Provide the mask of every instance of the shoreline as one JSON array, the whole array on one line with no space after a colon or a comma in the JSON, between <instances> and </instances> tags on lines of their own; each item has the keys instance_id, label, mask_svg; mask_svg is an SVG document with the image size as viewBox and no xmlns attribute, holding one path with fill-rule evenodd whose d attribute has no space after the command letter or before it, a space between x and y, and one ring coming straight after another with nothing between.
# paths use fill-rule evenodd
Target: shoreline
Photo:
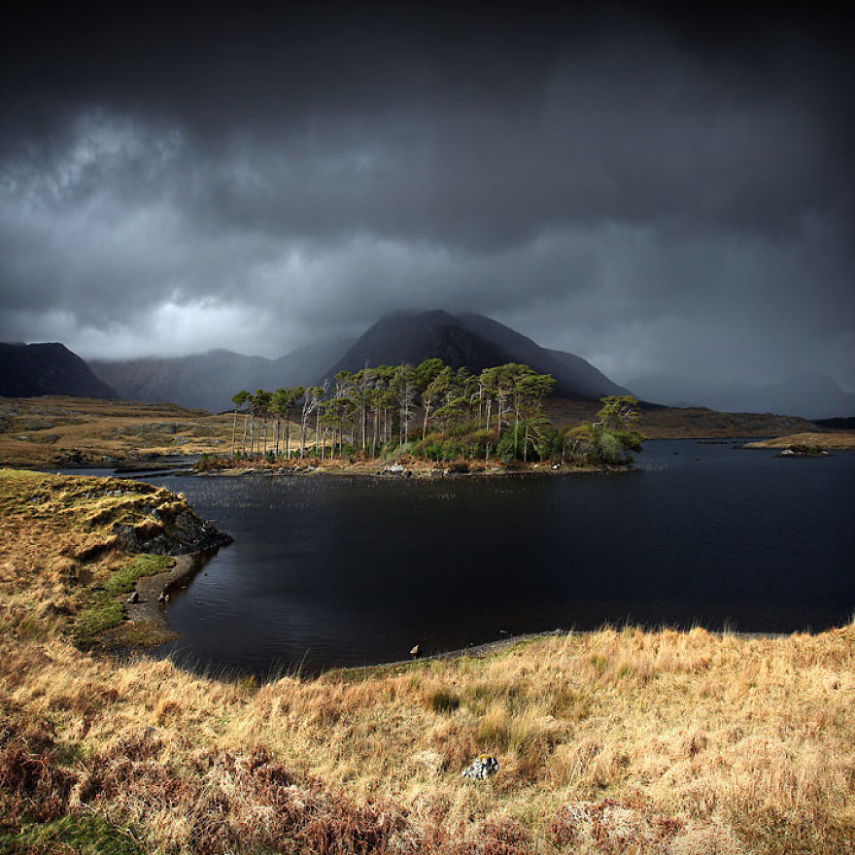
<instances>
[{"instance_id":1,"label":"shoreline","mask_svg":"<svg viewBox=\"0 0 855 855\"><path fill-rule=\"evenodd\" d=\"M117 627L104 633L103 641L110 643L115 630L122 635L131 634L132 639L126 643L129 648L141 652L164 643L178 639L180 635L171 628L166 620L165 609L167 604L159 601L160 594L168 595L182 585L185 580L191 580L204 566L210 557L210 552L202 551L175 556L172 566L165 570L150 576L144 576L137 579L132 589L140 598L134 603L125 600L125 620Z\"/></svg>"},{"instance_id":2,"label":"shoreline","mask_svg":"<svg viewBox=\"0 0 855 855\"><path fill-rule=\"evenodd\" d=\"M369 675L376 671L416 665L423 663L447 661L469 657L480 659L486 658L512 647L544 639L577 636L582 637L595 635L611 628L619 632L627 628L641 630L645 635L669 630L682 634L689 634L694 628L677 628L670 626L647 627L634 625L616 626L606 623L598 628L585 630L556 628L551 630L513 635L463 648L457 648L421 656L372 664L352 666L333 666L320 672L317 676L340 675L345 676L352 673ZM757 639L776 640L804 634L815 636L832 630L845 628L846 624L815 632L794 631L789 633L769 632L747 632L703 629L707 633L719 640L729 637L745 640Z\"/></svg>"}]
</instances>

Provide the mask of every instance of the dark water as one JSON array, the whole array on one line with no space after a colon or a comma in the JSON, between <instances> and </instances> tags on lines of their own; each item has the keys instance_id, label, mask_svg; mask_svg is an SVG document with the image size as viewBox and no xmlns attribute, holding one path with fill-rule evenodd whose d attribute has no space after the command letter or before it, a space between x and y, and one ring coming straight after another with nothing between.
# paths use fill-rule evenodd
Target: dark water
<instances>
[{"instance_id":1,"label":"dark water","mask_svg":"<svg viewBox=\"0 0 855 855\"><path fill-rule=\"evenodd\" d=\"M842 453L823 459L779 459L770 451L743 451L686 441L650 441L638 461L640 471L616 475L414 481L322 477L166 478L153 480L184 493L196 509L235 537L234 544L221 550L167 610L168 621L183 637L165 649L203 667L234 668L264 675L301 664L306 672L333 665L358 665L404 658L416 642L427 652L463 647L511 634L560 628L593 629L606 622L705 627L764 632L818 630L850 620L855 604L855 455Z\"/></svg>"}]
</instances>

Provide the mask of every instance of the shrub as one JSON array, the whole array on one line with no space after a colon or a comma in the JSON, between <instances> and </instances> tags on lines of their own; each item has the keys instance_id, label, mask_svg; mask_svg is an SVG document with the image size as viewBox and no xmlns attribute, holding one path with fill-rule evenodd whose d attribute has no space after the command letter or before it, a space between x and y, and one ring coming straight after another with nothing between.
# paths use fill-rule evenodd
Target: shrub
<instances>
[{"instance_id":1,"label":"shrub","mask_svg":"<svg viewBox=\"0 0 855 855\"><path fill-rule=\"evenodd\" d=\"M511 430L506 430L502 435L497 444L496 449L496 454L504 464L508 464L514 461L516 457L514 435Z\"/></svg>"},{"instance_id":2,"label":"shrub","mask_svg":"<svg viewBox=\"0 0 855 855\"><path fill-rule=\"evenodd\" d=\"M799 443L790 446L790 450L797 454L812 456L818 456L822 454L824 450L821 446L815 444Z\"/></svg>"},{"instance_id":3,"label":"shrub","mask_svg":"<svg viewBox=\"0 0 855 855\"><path fill-rule=\"evenodd\" d=\"M621 438L610 431L604 430L600 430L595 433L594 442L595 452L600 462L609 465L625 465L631 461L626 445L621 440Z\"/></svg>"}]
</instances>

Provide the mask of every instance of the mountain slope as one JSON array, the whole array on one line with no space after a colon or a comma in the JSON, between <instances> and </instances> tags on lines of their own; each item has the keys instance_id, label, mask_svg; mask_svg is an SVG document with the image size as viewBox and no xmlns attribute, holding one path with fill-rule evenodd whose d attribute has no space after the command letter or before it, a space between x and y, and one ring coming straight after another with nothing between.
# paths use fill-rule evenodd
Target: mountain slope
<instances>
[{"instance_id":1,"label":"mountain slope","mask_svg":"<svg viewBox=\"0 0 855 855\"><path fill-rule=\"evenodd\" d=\"M453 314L440 310L426 312L401 312L386 316L367 330L341 359L330 368L325 376L332 376L340 370L358 371L367 365L410 363L416 365L426 359L437 357L456 368L464 366L475 374L490 366L512 362L528 364L538 372L552 374L556 381L555 395L595 399L608 394L625 394L626 390L616 384L580 357L558 351L546 350L524 335L485 316L472 313Z\"/></svg>"},{"instance_id":2,"label":"mountain slope","mask_svg":"<svg viewBox=\"0 0 855 855\"><path fill-rule=\"evenodd\" d=\"M437 357L456 369L465 366L474 372L495 365L515 361L510 353L494 342L487 340L464 328L456 318L442 310L426 312L400 312L385 316L369 328L335 364L324 375L332 377L339 371L344 370L356 372L366 366L407 364L417 365L425 359Z\"/></svg>"},{"instance_id":3,"label":"mountain slope","mask_svg":"<svg viewBox=\"0 0 855 855\"><path fill-rule=\"evenodd\" d=\"M635 394L628 389L614 382L590 363L577 355L567 352L548 349L546 352L561 364L563 371L569 374L575 386L591 397L599 398L605 395L626 395Z\"/></svg>"},{"instance_id":4,"label":"mountain slope","mask_svg":"<svg viewBox=\"0 0 855 855\"><path fill-rule=\"evenodd\" d=\"M117 389L122 398L147 402L167 401L191 408L203 408L215 412L231 409L231 396L243 389L253 392L260 388L273 389L312 382L325 366L347 348L349 341L331 340L298 349L276 360L244 355L221 349L183 357L153 358L118 361L93 361L92 366L98 375Z\"/></svg>"},{"instance_id":5,"label":"mountain slope","mask_svg":"<svg viewBox=\"0 0 855 855\"><path fill-rule=\"evenodd\" d=\"M245 356L224 350L214 350L206 353L176 358L148 358L113 362L97 361L92 363L95 372L116 388L124 399L151 402L171 402L187 407L208 409L215 412L229 408L231 395L243 388L249 378L263 378L271 361L260 357Z\"/></svg>"},{"instance_id":6,"label":"mountain slope","mask_svg":"<svg viewBox=\"0 0 855 855\"><path fill-rule=\"evenodd\" d=\"M45 395L65 395L73 397L84 397L113 399L118 397L117 392L94 374L85 361L60 343L16 344L0 343L0 397L31 397Z\"/></svg>"}]
</instances>

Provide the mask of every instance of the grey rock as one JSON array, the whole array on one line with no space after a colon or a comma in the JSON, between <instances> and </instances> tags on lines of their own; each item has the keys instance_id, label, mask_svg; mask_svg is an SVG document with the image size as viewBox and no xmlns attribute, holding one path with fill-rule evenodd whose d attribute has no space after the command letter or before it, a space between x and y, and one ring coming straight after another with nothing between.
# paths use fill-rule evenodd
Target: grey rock
<instances>
[{"instance_id":1,"label":"grey rock","mask_svg":"<svg viewBox=\"0 0 855 855\"><path fill-rule=\"evenodd\" d=\"M498 762L495 756L487 754L481 754L461 773L461 777L467 778L473 780L483 781L498 771Z\"/></svg>"}]
</instances>

